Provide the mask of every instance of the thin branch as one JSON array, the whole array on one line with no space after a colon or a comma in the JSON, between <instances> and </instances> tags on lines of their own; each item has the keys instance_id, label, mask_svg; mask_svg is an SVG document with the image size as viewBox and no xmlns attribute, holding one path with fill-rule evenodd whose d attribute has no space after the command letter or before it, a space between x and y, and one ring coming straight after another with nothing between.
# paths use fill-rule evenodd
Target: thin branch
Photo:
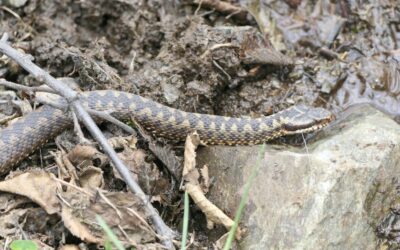
<instances>
[{"instance_id":1,"label":"thin branch","mask_svg":"<svg viewBox=\"0 0 400 250\"><path fill-rule=\"evenodd\" d=\"M68 106L61 103L55 102L51 100L50 101L44 97L40 96L36 96L35 98L35 102L38 103L45 105L47 105L54 108L59 109L65 112L67 112L68 108Z\"/></svg>"},{"instance_id":2,"label":"thin branch","mask_svg":"<svg viewBox=\"0 0 400 250\"><path fill-rule=\"evenodd\" d=\"M73 120L74 126L74 131L78 137L79 143L86 144L90 144L88 140L86 139L80 126L79 121L75 113L76 112L71 112Z\"/></svg>"},{"instance_id":3,"label":"thin branch","mask_svg":"<svg viewBox=\"0 0 400 250\"><path fill-rule=\"evenodd\" d=\"M92 109L87 109L88 113L93 115L104 120L114 124L121 128L130 134L136 136L136 131L131 127L122 122L115 118L107 112L94 110Z\"/></svg>"},{"instance_id":4,"label":"thin branch","mask_svg":"<svg viewBox=\"0 0 400 250\"><path fill-rule=\"evenodd\" d=\"M225 14L229 15L226 17L227 19L233 16L237 17L241 20L246 20L246 15L247 17L248 12L245 8L231 4L231 3L218 0L194 0L193 3L200 5L198 6L203 6L206 8L214 9L219 12Z\"/></svg>"},{"instance_id":5,"label":"thin branch","mask_svg":"<svg viewBox=\"0 0 400 250\"><path fill-rule=\"evenodd\" d=\"M9 8L5 6L1 6L0 8L9 13L20 21L22 21L22 18L15 12Z\"/></svg>"},{"instance_id":6,"label":"thin branch","mask_svg":"<svg viewBox=\"0 0 400 250\"><path fill-rule=\"evenodd\" d=\"M46 86L30 87L14 83L6 80L2 78L0 78L0 85L12 89L19 90L29 93L27 94L32 94L36 92L46 92L55 94L56 92L52 89Z\"/></svg>"},{"instance_id":7,"label":"thin branch","mask_svg":"<svg viewBox=\"0 0 400 250\"><path fill-rule=\"evenodd\" d=\"M124 130L131 135L137 136L136 135L136 131L131 127L120 121L112 116L112 115L105 111L100 111L92 109L86 108L85 108L88 113L108 122L112 123ZM48 101L48 99L44 98L41 96L36 96L35 99L36 102L50 106L54 108L59 109L65 111L68 109L68 106L58 102Z\"/></svg>"},{"instance_id":8,"label":"thin branch","mask_svg":"<svg viewBox=\"0 0 400 250\"><path fill-rule=\"evenodd\" d=\"M7 33L4 33L0 40L0 42L2 42L6 43L7 42L9 37Z\"/></svg>"},{"instance_id":9,"label":"thin branch","mask_svg":"<svg viewBox=\"0 0 400 250\"><path fill-rule=\"evenodd\" d=\"M31 61L31 56L19 52L7 44L7 39L8 35L5 33L0 41L0 52L6 55L17 62L22 67L41 82L43 82L54 90L59 94L64 97L71 106L71 108L86 127L94 138L99 143L103 150L110 158L112 162L126 182L130 190L140 198L148 211L158 233L164 237L163 243L167 248L171 249L174 247L172 241L174 233L164 222L157 212L155 208L153 207L140 187L133 179L129 170L118 157L116 153L95 123L80 103L78 94L70 88L50 75Z\"/></svg>"}]
</instances>

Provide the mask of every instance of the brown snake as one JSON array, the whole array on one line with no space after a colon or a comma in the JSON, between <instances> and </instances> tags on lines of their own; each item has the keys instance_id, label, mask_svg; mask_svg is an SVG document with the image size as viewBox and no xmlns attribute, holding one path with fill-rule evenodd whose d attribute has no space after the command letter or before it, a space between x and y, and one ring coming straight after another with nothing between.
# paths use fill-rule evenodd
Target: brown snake
<instances>
[{"instance_id":1,"label":"brown snake","mask_svg":"<svg viewBox=\"0 0 400 250\"><path fill-rule=\"evenodd\" d=\"M83 105L91 109L112 111L114 116L121 119L132 117L144 128L154 135L172 139L183 140L189 132L197 131L202 141L207 144L234 145L243 145L258 144L281 136L314 131L326 125L333 119L333 115L327 110L320 108L312 108L301 105L295 106L267 117L255 118L244 117L240 118L235 118L184 112L179 110L168 107L136 95L117 91L105 90L101 91L86 92L81 94L81 100ZM49 106L45 106L31 113L0 131L0 168L5 171L26 157L49 140L62 132L73 124L72 120L62 111Z\"/></svg>"}]
</instances>

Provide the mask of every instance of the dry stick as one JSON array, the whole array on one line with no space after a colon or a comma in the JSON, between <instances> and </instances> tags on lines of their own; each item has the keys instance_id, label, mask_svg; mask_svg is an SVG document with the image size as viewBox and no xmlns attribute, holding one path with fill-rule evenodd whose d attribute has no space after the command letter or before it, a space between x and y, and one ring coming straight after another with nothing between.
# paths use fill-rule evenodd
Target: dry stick
<instances>
[{"instance_id":1,"label":"dry stick","mask_svg":"<svg viewBox=\"0 0 400 250\"><path fill-rule=\"evenodd\" d=\"M133 136L137 136L136 131L131 127L120 121L111 115L109 112L105 111L99 111L92 109L87 108L86 111L90 114L95 116L105 121L107 121L114 124ZM42 104L50 106L54 108L59 109L65 111L67 110L68 106L60 103L49 101L42 97L38 96L36 96L35 101ZM9 88L17 89L15 86L11 87ZM14 85L19 86L21 86L20 85L13 83ZM0 85L2 85L1 78L0 80Z\"/></svg>"},{"instance_id":2,"label":"dry stick","mask_svg":"<svg viewBox=\"0 0 400 250\"><path fill-rule=\"evenodd\" d=\"M120 121L107 112L103 111L99 111L91 109L87 109L87 111L88 113L111 123L112 123L121 128L130 134L136 136L136 131L131 127Z\"/></svg>"},{"instance_id":3,"label":"dry stick","mask_svg":"<svg viewBox=\"0 0 400 250\"><path fill-rule=\"evenodd\" d=\"M80 126L79 121L75 113L76 112L72 112L72 117L74 125L74 132L77 134L79 143L82 144L91 144L88 142L90 141L86 139Z\"/></svg>"},{"instance_id":4,"label":"dry stick","mask_svg":"<svg viewBox=\"0 0 400 250\"><path fill-rule=\"evenodd\" d=\"M43 81L47 85L53 89L59 94L64 97L71 106L73 110L92 135L101 146L103 150L110 158L114 165L126 182L131 191L141 199L149 213L157 232L164 237L163 243L167 248L171 249L174 247L172 241L174 233L164 222L155 209L148 200L145 194L137 183L133 179L128 169L118 157L116 153L101 132L95 123L80 103L77 93L53 77L45 71L33 63L30 56L22 54L7 44L8 35L5 33L0 40L0 52L6 55L17 62L22 67L39 80Z\"/></svg>"},{"instance_id":5,"label":"dry stick","mask_svg":"<svg viewBox=\"0 0 400 250\"><path fill-rule=\"evenodd\" d=\"M238 15L241 19L245 19L247 13L246 9L239 6L236 6L228 2L224 2L219 0L195 0L194 2L195 4L199 4L199 6L203 6L207 8L211 8L228 15L226 18L232 17L230 16L234 15Z\"/></svg>"},{"instance_id":6,"label":"dry stick","mask_svg":"<svg viewBox=\"0 0 400 250\"><path fill-rule=\"evenodd\" d=\"M23 91L29 93L27 94L31 94L35 92L41 92L56 93L54 90L46 86L31 87L18 84L8 81L2 78L0 78L0 85L9 88Z\"/></svg>"}]
</instances>

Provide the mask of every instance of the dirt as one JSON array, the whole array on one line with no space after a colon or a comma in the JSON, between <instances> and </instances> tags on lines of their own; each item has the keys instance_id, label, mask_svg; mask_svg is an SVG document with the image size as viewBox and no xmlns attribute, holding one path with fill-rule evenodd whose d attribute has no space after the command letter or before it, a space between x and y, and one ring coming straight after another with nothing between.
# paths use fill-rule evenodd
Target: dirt
<instances>
[{"instance_id":1,"label":"dirt","mask_svg":"<svg viewBox=\"0 0 400 250\"><path fill-rule=\"evenodd\" d=\"M175 108L193 112L233 116L253 116L269 115L298 103L327 108L339 116L342 111L352 105L363 103L371 103L400 121L400 66L400 10L397 1L374 2L366 4L343 1L332 2L326 1L256 1L246 6L250 12L233 3L233 12L229 9L221 10L205 1L202 7L190 0L165 2L155 0L113 1L100 0L86 1L69 1L31 0L19 7L14 7L12 1L7 0L0 10L0 31L9 33L12 46L32 55L36 63L56 77L72 77L81 90L114 89L135 93ZM182 214L182 204L178 170L167 170L165 162L151 152L145 140L139 136L134 147L126 146L133 142L126 140L120 148L122 156L132 163L132 170L146 189L158 206L169 226L179 231ZM57 138L55 144L51 142L41 151L20 165L20 169L28 169L34 166L42 166L56 174L55 161L48 151L58 151L56 145L70 151L78 140L70 130ZM24 228L25 232L51 248L67 244L89 243L71 234L65 227L51 232L54 217L48 224L47 233L36 231L36 227ZM194 246L212 247L222 230L207 230L204 218L196 208L192 208L193 215L190 230L196 232ZM10 60L2 57L0 61L0 78L34 87L41 84ZM110 170L108 161L98 156L92 163L99 168L92 172L104 171L104 182L101 187L112 191L123 191L127 189L117 173ZM12 116L13 110L20 114L23 109L21 105L8 106L1 103L0 107L5 118ZM111 125L104 125L107 137L126 136L123 132ZM0 244L4 245L7 237L18 238L21 232L8 233L0 231ZM19 97L7 97L19 101L27 96L19 92ZM22 221L22 215L12 219ZM176 158L173 150L167 153ZM194 222L200 217L201 223ZM145 171L136 167L141 166Z\"/></svg>"}]
</instances>

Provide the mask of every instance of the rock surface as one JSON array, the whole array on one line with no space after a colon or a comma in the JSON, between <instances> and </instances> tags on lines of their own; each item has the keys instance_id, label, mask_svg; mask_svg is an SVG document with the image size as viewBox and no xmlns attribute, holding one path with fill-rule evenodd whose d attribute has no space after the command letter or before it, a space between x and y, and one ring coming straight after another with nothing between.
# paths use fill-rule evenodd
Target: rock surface
<instances>
[{"instance_id":1,"label":"rock surface","mask_svg":"<svg viewBox=\"0 0 400 250\"><path fill-rule=\"evenodd\" d=\"M264 158L250 192L249 200L242 218L242 225L248 228L248 233L241 243L241 249L375 249L377 245L376 227L390 208L390 203L395 199L400 173L400 126L389 117L368 105L355 108L345 117L320 133L319 139L307 143L307 147L287 147L272 145L267 145ZM239 203L243 187L257 161L260 146L252 147L206 147L198 150L198 164L208 164L210 175L216 179L207 197L232 217Z\"/></svg>"}]
</instances>

